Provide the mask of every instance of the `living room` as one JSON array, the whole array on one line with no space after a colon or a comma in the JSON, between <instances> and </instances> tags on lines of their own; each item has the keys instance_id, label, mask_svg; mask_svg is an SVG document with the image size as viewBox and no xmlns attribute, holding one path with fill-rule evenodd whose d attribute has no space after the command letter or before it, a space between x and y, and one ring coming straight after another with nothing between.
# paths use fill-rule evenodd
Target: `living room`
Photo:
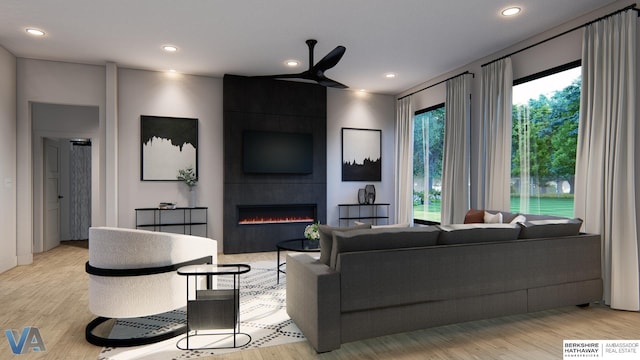
<instances>
[{"instance_id":1,"label":"living room","mask_svg":"<svg viewBox=\"0 0 640 360\"><path fill-rule=\"evenodd\" d=\"M111 61L100 65L16 56L4 48L0 48L0 147L2 151L0 167L4 186L0 199L5 205L0 225L0 271L4 272L17 266L34 264L34 255L44 250L42 210L45 202L32 188L38 143L44 137L56 137L64 132L64 137L91 137L94 163L92 182L92 224L136 228L134 209L155 206L162 201L174 201L185 207L189 198L188 188L179 182L140 181L140 115L153 115L199 119L199 168L198 205L208 207L208 237L218 240L219 252L223 250L224 184L223 78L219 77L169 73L155 70L130 68ZM577 13L562 23L515 44L497 44L494 51L468 63L456 64L434 77L415 80L412 85L392 93L376 93L327 89L327 148L326 215L327 223L337 226L338 204L357 201L357 191L365 183L341 181L341 128L380 129L382 136L381 156L384 160L381 181L375 183L378 201L391 203L391 223L396 222L396 100L412 93L412 109L416 111L444 102L446 85L442 81L466 71L476 74L472 84L472 99L480 99L482 65L501 57L557 35L629 5L628 1L616 1L589 13ZM512 55L514 80L580 59L583 34L576 30ZM48 104L97 107L99 128L95 130L67 129L63 122L37 132L33 127L32 104ZM481 101L472 101L470 190L471 207L476 207L483 202L481 184L472 180L480 177L480 137Z\"/></svg>"}]
</instances>

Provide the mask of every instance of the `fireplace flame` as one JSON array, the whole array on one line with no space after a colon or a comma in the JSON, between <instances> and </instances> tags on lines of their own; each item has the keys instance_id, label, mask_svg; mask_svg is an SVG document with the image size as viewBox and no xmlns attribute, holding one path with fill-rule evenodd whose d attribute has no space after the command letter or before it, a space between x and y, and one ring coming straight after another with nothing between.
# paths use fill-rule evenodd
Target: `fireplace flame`
<instances>
[{"instance_id":1,"label":"fireplace flame","mask_svg":"<svg viewBox=\"0 0 640 360\"><path fill-rule=\"evenodd\" d=\"M258 217L244 218L239 220L238 224L242 225L263 224L274 224L291 223L295 223L314 222L315 220L314 218L306 216L301 216L297 217Z\"/></svg>"}]
</instances>

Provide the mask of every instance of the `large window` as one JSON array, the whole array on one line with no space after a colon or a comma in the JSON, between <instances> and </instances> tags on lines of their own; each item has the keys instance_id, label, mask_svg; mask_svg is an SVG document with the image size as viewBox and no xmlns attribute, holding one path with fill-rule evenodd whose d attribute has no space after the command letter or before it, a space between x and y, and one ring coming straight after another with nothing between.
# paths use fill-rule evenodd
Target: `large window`
<instances>
[{"instance_id":1,"label":"large window","mask_svg":"<svg viewBox=\"0 0 640 360\"><path fill-rule=\"evenodd\" d=\"M443 153L445 109L444 103L436 106L415 112L414 129L413 188L414 222L421 223L440 222L442 165Z\"/></svg>"},{"instance_id":2,"label":"large window","mask_svg":"<svg viewBox=\"0 0 640 360\"><path fill-rule=\"evenodd\" d=\"M574 198L575 163L579 116L581 74L580 63L573 63L524 79L514 82L513 93L513 117L511 173L511 212L567 216L573 216Z\"/></svg>"}]
</instances>

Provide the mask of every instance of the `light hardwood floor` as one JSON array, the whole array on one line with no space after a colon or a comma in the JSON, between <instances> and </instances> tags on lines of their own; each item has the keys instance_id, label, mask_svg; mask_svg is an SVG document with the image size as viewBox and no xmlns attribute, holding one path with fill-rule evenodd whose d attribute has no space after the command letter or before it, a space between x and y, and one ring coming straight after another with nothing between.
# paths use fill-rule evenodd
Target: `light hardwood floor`
<instances>
[{"instance_id":1,"label":"light hardwood floor","mask_svg":"<svg viewBox=\"0 0 640 360\"><path fill-rule=\"evenodd\" d=\"M340 349L327 353L317 355L307 342L250 350L215 356L209 359L241 360L326 359L444 359L562 359L562 339L621 339L640 340L640 313L616 311L600 305L593 305L587 308L567 307L548 311L452 325L399 334L345 344ZM88 278L83 268L89 254L85 248L64 244L46 253L36 254L32 265L18 267L0 274L0 329L3 335L0 341L0 359L97 359L101 348L87 343L84 338L85 325L94 317L88 310L87 289ZM3 330L10 329L21 330L26 326L38 326L47 350L41 353L30 352L22 355L13 355ZM219 262L246 262L271 259L275 263L276 253L267 253L232 255L219 255Z\"/></svg>"}]
</instances>

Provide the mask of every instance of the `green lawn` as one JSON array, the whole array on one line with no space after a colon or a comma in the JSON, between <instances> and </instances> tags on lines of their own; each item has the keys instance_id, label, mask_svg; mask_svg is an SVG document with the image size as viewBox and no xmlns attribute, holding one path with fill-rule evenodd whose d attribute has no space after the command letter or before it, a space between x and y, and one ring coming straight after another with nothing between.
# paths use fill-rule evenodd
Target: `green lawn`
<instances>
[{"instance_id":1,"label":"green lawn","mask_svg":"<svg viewBox=\"0 0 640 360\"><path fill-rule=\"evenodd\" d=\"M441 204L440 200L439 200L429 203L431 204L419 205L414 205L414 218L417 219L427 220L431 221L440 222L440 218Z\"/></svg>"},{"instance_id":2,"label":"green lawn","mask_svg":"<svg viewBox=\"0 0 640 360\"><path fill-rule=\"evenodd\" d=\"M529 210L521 212L532 214L538 214L553 215L567 217L573 217L574 200L573 197L569 198L547 197L541 198L530 198L529 203ZM511 205L510 203L511 212L515 213L520 212L520 197L511 197Z\"/></svg>"},{"instance_id":3,"label":"green lawn","mask_svg":"<svg viewBox=\"0 0 640 360\"><path fill-rule=\"evenodd\" d=\"M574 198L566 198L546 197L544 198L530 198L529 206L529 210L522 212L532 214L540 214L553 215L567 217L573 217ZM440 212L441 206L440 201L435 201L426 205L414 205L414 219L420 219L439 222L440 220ZM520 205L520 197L511 197L511 205L510 203L511 212L518 213Z\"/></svg>"}]
</instances>

